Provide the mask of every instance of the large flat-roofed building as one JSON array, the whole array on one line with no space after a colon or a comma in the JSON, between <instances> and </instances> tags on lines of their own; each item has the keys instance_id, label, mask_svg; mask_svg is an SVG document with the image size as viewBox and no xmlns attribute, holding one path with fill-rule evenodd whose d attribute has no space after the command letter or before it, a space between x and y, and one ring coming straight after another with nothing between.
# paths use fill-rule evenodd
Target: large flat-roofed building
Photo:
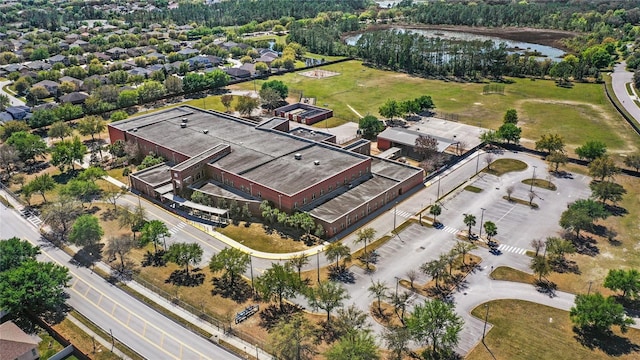
<instances>
[{"instance_id":1,"label":"large flat-roofed building","mask_svg":"<svg viewBox=\"0 0 640 360\"><path fill-rule=\"evenodd\" d=\"M227 114L203 110L188 106L182 106L109 124L111 143L120 140L136 143L143 154L153 153L167 158L167 163L146 169L131 175L131 187L161 201L180 201L180 205L188 205L192 191L198 191L226 204L232 200L241 205L247 204L253 213L258 214L260 201L267 200L285 212L306 211L324 227L326 235L332 237L414 187L422 184L423 170L417 168L341 148L325 139L297 135L289 132L289 121L275 118L258 125ZM192 206L199 209L203 206Z\"/></svg>"}]
</instances>

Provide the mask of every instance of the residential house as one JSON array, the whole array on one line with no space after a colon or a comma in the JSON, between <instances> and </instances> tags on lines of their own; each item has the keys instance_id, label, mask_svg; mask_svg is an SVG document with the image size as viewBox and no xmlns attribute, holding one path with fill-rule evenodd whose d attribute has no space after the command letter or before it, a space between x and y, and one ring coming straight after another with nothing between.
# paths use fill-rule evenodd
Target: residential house
<instances>
[{"instance_id":1,"label":"residential house","mask_svg":"<svg viewBox=\"0 0 640 360\"><path fill-rule=\"evenodd\" d=\"M77 89L81 88L84 83L82 80L74 78L75 77L65 76L64 76L59 79L59 81L60 83L65 82L69 82L73 83L76 87L76 89Z\"/></svg>"},{"instance_id":2,"label":"residential house","mask_svg":"<svg viewBox=\"0 0 640 360\"><path fill-rule=\"evenodd\" d=\"M224 69L224 73L225 72L230 76L235 79L245 79L251 77L251 72L247 70L239 68L227 68L229 69Z\"/></svg>"},{"instance_id":3,"label":"residential house","mask_svg":"<svg viewBox=\"0 0 640 360\"><path fill-rule=\"evenodd\" d=\"M70 50L71 48L80 47L82 50L86 50L89 45L89 43L88 42L81 39L79 39L70 44Z\"/></svg>"},{"instance_id":4,"label":"residential house","mask_svg":"<svg viewBox=\"0 0 640 360\"><path fill-rule=\"evenodd\" d=\"M165 62L163 61L167 58L166 57L165 55L158 52L153 52L145 55L145 56L147 59L154 58L158 59L160 61Z\"/></svg>"},{"instance_id":5,"label":"residential house","mask_svg":"<svg viewBox=\"0 0 640 360\"><path fill-rule=\"evenodd\" d=\"M5 109L5 111L11 115L14 120L21 120L26 118L30 111L30 108L26 106L20 105L18 106L10 106Z\"/></svg>"},{"instance_id":6,"label":"residential house","mask_svg":"<svg viewBox=\"0 0 640 360\"><path fill-rule=\"evenodd\" d=\"M60 54L59 54L51 57L47 60L49 64L53 65L59 63L61 63L67 66L69 65L69 61L68 57Z\"/></svg>"},{"instance_id":7,"label":"residential house","mask_svg":"<svg viewBox=\"0 0 640 360\"><path fill-rule=\"evenodd\" d=\"M0 113L0 123L4 123L8 121L12 121L13 119L12 115L9 113L5 111L1 112Z\"/></svg>"},{"instance_id":8,"label":"residential house","mask_svg":"<svg viewBox=\"0 0 640 360\"><path fill-rule=\"evenodd\" d=\"M38 344L42 341L39 337L28 335L14 323L11 321L7 321L7 322L0 324L0 348L3 359L30 360L34 360L39 359L40 355L38 349Z\"/></svg>"},{"instance_id":9,"label":"residential house","mask_svg":"<svg viewBox=\"0 0 640 360\"><path fill-rule=\"evenodd\" d=\"M33 84L33 87L38 86L44 87L50 94L55 95L57 92L60 84L54 81L48 80L44 80Z\"/></svg>"},{"instance_id":10,"label":"residential house","mask_svg":"<svg viewBox=\"0 0 640 360\"><path fill-rule=\"evenodd\" d=\"M37 60L39 61L33 61L24 65L31 70L35 71L50 70L52 66L49 64L43 61Z\"/></svg>"},{"instance_id":11,"label":"residential house","mask_svg":"<svg viewBox=\"0 0 640 360\"><path fill-rule=\"evenodd\" d=\"M191 48L185 48L178 51L178 55L179 54L186 57L192 57L199 54L200 53L199 50Z\"/></svg>"},{"instance_id":12,"label":"residential house","mask_svg":"<svg viewBox=\"0 0 640 360\"><path fill-rule=\"evenodd\" d=\"M74 105L84 104L84 103L89 96L87 93L83 92L73 92L68 94L61 97L60 98L60 102L64 104L66 103L70 103Z\"/></svg>"},{"instance_id":13,"label":"residential house","mask_svg":"<svg viewBox=\"0 0 640 360\"><path fill-rule=\"evenodd\" d=\"M126 54L127 52L127 50L119 47L113 47L115 48L111 48L105 51L105 54L111 57L111 59L115 60L120 58L121 56Z\"/></svg>"},{"instance_id":14,"label":"residential house","mask_svg":"<svg viewBox=\"0 0 640 360\"><path fill-rule=\"evenodd\" d=\"M148 77L151 73L152 71L149 70L144 68L138 67L136 67L128 71L127 72L131 75L141 75L145 77Z\"/></svg>"},{"instance_id":15,"label":"residential house","mask_svg":"<svg viewBox=\"0 0 640 360\"><path fill-rule=\"evenodd\" d=\"M106 62L111 60L111 56L108 55L104 53L100 52L96 52L95 54L94 52L95 57L101 62Z\"/></svg>"}]
</instances>

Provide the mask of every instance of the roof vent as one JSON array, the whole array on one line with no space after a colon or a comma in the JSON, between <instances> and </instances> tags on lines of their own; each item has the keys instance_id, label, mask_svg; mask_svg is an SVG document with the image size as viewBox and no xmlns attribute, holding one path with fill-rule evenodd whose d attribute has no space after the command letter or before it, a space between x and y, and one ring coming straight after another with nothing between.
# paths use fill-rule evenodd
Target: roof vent
<instances>
[{"instance_id":1,"label":"roof vent","mask_svg":"<svg viewBox=\"0 0 640 360\"><path fill-rule=\"evenodd\" d=\"M302 154L298 153L297 152L294 156L295 159L297 160L301 160L302 158Z\"/></svg>"},{"instance_id":2,"label":"roof vent","mask_svg":"<svg viewBox=\"0 0 640 360\"><path fill-rule=\"evenodd\" d=\"M208 134L209 130L208 129L204 129L203 132L204 134Z\"/></svg>"},{"instance_id":3,"label":"roof vent","mask_svg":"<svg viewBox=\"0 0 640 360\"><path fill-rule=\"evenodd\" d=\"M136 128L133 128L132 130L133 132L137 132L138 130L137 126Z\"/></svg>"},{"instance_id":4,"label":"roof vent","mask_svg":"<svg viewBox=\"0 0 640 360\"><path fill-rule=\"evenodd\" d=\"M185 116L183 119L182 117L182 122L185 123L189 122L188 121L188 120Z\"/></svg>"},{"instance_id":5,"label":"roof vent","mask_svg":"<svg viewBox=\"0 0 640 360\"><path fill-rule=\"evenodd\" d=\"M180 125L181 128L186 128L187 127L187 123L186 122L182 122Z\"/></svg>"},{"instance_id":6,"label":"roof vent","mask_svg":"<svg viewBox=\"0 0 640 360\"><path fill-rule=\"evenodd\" d=\"M314 165L318 166L319 164L320 166L320 161L319 160L315 160L314 163Z\"/></svg>"}]
</instances>

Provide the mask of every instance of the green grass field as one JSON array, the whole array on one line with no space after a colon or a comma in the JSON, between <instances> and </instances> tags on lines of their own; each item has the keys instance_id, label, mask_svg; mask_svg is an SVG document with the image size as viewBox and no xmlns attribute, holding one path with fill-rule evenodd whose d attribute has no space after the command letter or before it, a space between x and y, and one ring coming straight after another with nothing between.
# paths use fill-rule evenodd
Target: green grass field
<instances>
[{"instance_id":1,"label":"green grass field","mask_svg":"<svg viewBox=\"0 0 640 360\"><path fill-rule=\"evenodd\" d=\"M572 329L572 325L567 311L560 310L542 305L518 300L498 300L487 303L489 307L488 322L495 326L487 333L485 340L486 347L480 343L465 359L472 360L506 359L513 360L528 360L549 359L578 360L588 359L593 360L616 359L625 360L638 359L637 349L640 343L640 331L636 329L631 329L624 335L614 328L614 335L606 339L598 339L602 343L591 348L580 343ZM478 318L484 320L487 308L483 304L473 309L472 314Z\"/></svg>"},{"instance_id":2,"label":"green grass field","mask_svg":"<svg viewBox=\"0 0 640 360\"><path fill-rule=\"evenodd\" d=\"M523 138L535 141L543 133L556 132L563 136L569 148L576 148L588 139L605 141L611 151L629 151L640 147L640 139L632 134L628 125L608 101L601 84L589 84L577 83L571 88L563 88L556 86L555 82L546 80L512 79L513 83L505 85L505 94L482 95L484 83L458 83L424 79L400 73L370 68L355 60L326 66L322 69L338 72L337 76L318 79L306 77L296 73L292 73L272 78L285 82L293 94L303 92L305 97L315 97L319 106L326 106L334 110L335 117L327 125L334 126L349 121L357 121L360 117L348 107L350 106L361 115L371 114L379 116L378 109L388 98L403 101L423 95L432 95L437 111L457 115L460 122L495 129L500 126L505 111L510 108L517 109L523 128ZM242 83L231 88L253 90L253 83Z\"/></svg>"}]
</instances>

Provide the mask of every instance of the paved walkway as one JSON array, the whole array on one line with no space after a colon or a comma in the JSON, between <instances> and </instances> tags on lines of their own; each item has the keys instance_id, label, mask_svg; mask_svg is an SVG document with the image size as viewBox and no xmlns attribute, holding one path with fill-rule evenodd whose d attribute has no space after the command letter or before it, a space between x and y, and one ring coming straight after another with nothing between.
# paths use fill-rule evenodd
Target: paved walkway
<instances>
[{"instance_id":1,"label":"paved walkway","mask_svg":"<svg viewBox=\"0 0 640 360\"><path fill-rule=\"evenodd\" d=\"M4 87L12 83L12 81L8 80L0 82L0 94L3 94L8 96L10 101L10 106L14 106L25 105L25 102L22 101L17 98L10 93L4 90Z\"/></svg>"},{"instance_id":2,"label":"paved walkway","mask_svg":"<svg viewBox=\"0 0 640 360\"><path fill-rule=\"evenodd\" d=\"M131 360L131 358L126 355L117 348L112 346L111 342L105 339L86 326L72 315L68 315L67 318L68 320L79 328L85 333L91 337L105 348L110 350L120 358L126 360Z\"/></svg>"}]
</instances>

